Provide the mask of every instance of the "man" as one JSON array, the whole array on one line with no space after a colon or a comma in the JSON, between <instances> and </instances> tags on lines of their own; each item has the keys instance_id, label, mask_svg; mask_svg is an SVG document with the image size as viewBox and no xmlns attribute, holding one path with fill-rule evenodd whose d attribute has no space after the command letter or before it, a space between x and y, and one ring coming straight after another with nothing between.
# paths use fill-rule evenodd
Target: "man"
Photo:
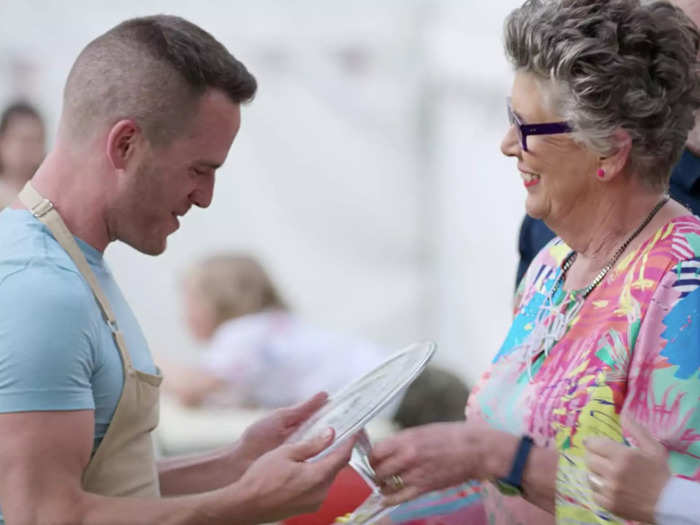
<instances>
[{"instance_id":1,"label":"man","mask_svg":"<svg viewBox=\"0 0 700 525\"><path fill-rule=\"evenodd\" d=\"M212 200L215 171L223 163L240 126L240 104L254 97L256 81L220 43L200 28L178 17L157 16L127 20L94 40L80 53L67 79L56 144L18 198L0 214L0 509L8 523L171 524L262 523L310 510L319 505L336 473L349 460L351 440L316 462L304 462L333 442L332 429L307 442L280 446L287 436L326 401L322 394L297 407L277 412L249 428L237 444L207 456L154 463L150 432L157 423L157 390L160 379L141 331L101 256L108 244L118 239L151 256L164 252L167 236L179 227L179 218L193 205L206 208Z\"/></svg>"},{"instance_id":2,"label":"man","mask_svg":"<svg viewBox=\"0 0 700 525\"><path fill-rule=\"evenodd\" d=\"M695 215L700 215L700 114L696 114L696 126L690 132L686 146L681 158L674 168L670 181L669 192L670 196L685 206ZM516 277L516 286L520 283L528 267L537 254L555 235L541 220L534 219L526 215L521 225L518 244L519 260ZM683 9L686 13L696 24L700 24L700 0L671 0L674 4Z\"/></svg>"}]
</instances>

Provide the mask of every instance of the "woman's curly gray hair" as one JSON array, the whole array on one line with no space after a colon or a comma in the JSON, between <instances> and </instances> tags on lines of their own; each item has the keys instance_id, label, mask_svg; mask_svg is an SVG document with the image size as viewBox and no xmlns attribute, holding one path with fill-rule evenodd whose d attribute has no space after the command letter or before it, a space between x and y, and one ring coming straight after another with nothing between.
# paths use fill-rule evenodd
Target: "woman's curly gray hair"
<instances>
[{"instance_id":1,"label":"woman's curly gray hair","mask_svg":"<svg viewBox=\"0 0 700 525\"><path fill-rule=\"evenodd\" d=\"M529 0L509 15L505 24L505 50L516 70L532 73L542 81L550 107L564 117L575 128L575 139L603 156L616 152L615 130L623 128L632 139L629 166L653 187L666 187L671 168L677 161L694 121L693 113L700 105L700 66L697 59L700 48L700 33L692 21L678 8L665 1L641 2L637 0Z\"/></svg>"}]
</instances>

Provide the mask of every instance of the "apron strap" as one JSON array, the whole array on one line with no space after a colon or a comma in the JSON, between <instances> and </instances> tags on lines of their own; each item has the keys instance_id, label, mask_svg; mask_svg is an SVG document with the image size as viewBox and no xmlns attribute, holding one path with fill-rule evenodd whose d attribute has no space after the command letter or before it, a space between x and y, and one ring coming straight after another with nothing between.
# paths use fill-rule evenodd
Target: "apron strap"
<instances>
[{"instance_id":1,"label":"apron strap","mask_svg":"<svg viewBox=\"0 0 700 525\"><path fill-rule=\"evenodd\" d=\"M101 310L104 319L109 326L124 363L129 370L133 369L123 336L119 329L115 316L107 299L100 287L96 277L90 267L83 253L77 244L74 237L68 229L51 201L43 197L33 186L29 180L19 194L19 199L29 210L32 214L46 226L73 261L79 271L87 282Z\"/></svg>"}]
</instances>

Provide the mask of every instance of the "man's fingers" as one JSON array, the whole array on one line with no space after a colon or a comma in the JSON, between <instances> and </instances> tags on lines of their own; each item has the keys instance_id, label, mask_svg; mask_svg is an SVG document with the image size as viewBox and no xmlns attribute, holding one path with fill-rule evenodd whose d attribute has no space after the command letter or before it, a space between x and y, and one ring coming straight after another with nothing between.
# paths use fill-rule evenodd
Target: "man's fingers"
<instances>
[{"instance_id":1,"label":"man's fingers","mask_svg":"<svg viewBox=\"0 0 700 525\"><path fill-rule=\"evenodd\" d=\"M638 423L629 417L623 416L622 422L624 430L628 432L631 437L637 442L641 450L654 454L665 453L665 447L655 439L648 429Z\"/></svg>"},{"instance_id":2,"label":"man's fingers","mask_svg":"<svg viewBox=\"0 0 700 525\"><path fill-rule=\"evenodd\" d=\"M331 452L326 456L319 460L322 469L326 469L329 471L338 471L349 462L353 448L357 439L357 436L353 436L339 444L336 449Z\"/></svg>"},{"instance_id":3,"label":"man's fingers","mask_svg":"<svg viewBox=\"0 0 700 525\"><path fill-rule=\"evenodd\" d=\"M325 405L328 399L328 394L325 392L319 392L307 400L294 406L283 409L285 411L284 418L284 423L286 427L293 427L304 421L323 406Z\"/></svg>"},{"instance_id":4,"label":"man's fingers","mask_svg":"<svg viewBox=\"0 0 700 525\"><path fill-rule=\"evenodd\" d=\"M329 428L317 435L309 439L291 446L292 450L290 457L294 460L299 461L303 461L312 457L320 453L332 443L335 435L333 428Z\"/></svg>"}]
</instances>

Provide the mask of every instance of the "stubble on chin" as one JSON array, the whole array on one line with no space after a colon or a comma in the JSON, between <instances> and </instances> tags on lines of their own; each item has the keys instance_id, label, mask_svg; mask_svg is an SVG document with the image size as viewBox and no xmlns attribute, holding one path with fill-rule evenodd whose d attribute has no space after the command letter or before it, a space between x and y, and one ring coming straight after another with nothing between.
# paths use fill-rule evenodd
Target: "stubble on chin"
<instances>
[{"instance_id":1,"label":"stubble on chin","mask_svg":"<svg viewBox=\"0 0 700 525\"><path fill-rule=\"evenodd\" d=\"M156 256L160 255L166 251L167 245L167 238L160 240L149 240L140 244L140 246L136 246L132 244L131 246L140 252L152 256Z\"/></svg>"}]
</instances>

